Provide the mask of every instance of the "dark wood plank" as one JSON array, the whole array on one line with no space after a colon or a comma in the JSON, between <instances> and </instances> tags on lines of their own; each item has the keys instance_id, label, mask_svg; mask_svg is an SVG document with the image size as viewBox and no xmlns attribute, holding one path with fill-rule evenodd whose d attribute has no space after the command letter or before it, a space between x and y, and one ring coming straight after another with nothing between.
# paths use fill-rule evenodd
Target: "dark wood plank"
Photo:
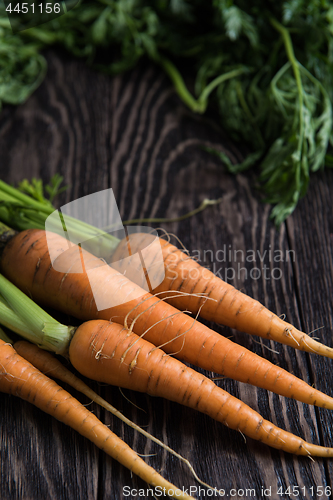
<instances>
[{"instance_id":1,"label":"dark wood plank","mask_svg":"<svg viewBox=\"0 0 333 500\"><path fill-rule=\"evenodd\" d=\"M49 69L47 79L26 104L17 108L6 107L0 116L1 179L12 182L35 175L46 181L56 172L62 173L70 187L58 200L60 204L112 186L123 219L142 217L170 217L184 213L198 206L203 199L223 197L221 204L183 222L164 225L165 229L178 235L188 249L220 275L279 314L286 314L289 321L310 331L325 323L325 332L320 331L323 340L331 345L332 310L328 300L332 285L332 274L324 271L332 268L331 252L332 214L330 203L331 174L320 174L310 193L284 227L277 231L269 219L269 208L259 202L258 194L252 189L252 175L229 176L218 161L202 149L208 145L224 149L233 161L241 158L241 153L210 118L193 116L179 101L166 77L155 67L143 64L128 74L111 79L87 69L84 64L51 51L48 55ZM281 453L249 440L190 410L158 399L126 390L126 396L146 414L128 402L116 388L92 385L127 415L188 458L205 481L220 488L255 489L256 497L263 498L262 489L272 488L271 499L295 498L291 495L278 496L277 490L292 485L305 488L302 498L315 498L309 488L330 485L331 469L323 459L313 462ZM73 432L24 403L3 395L0 399L1 498L8 499L126 499L123 487L145 488L143 483ZM231 380L216 382L247 403L273 422L311 441L332 445L330 414ZM216 325L211 325L224 335L232 335L235 341L332 394L330 370L331 362L314 357ZM139 453L151 455L145 459L179 487L196 486L195 480L178 461L93 405L92 409ZM281 252L282 261L276 263L272 257L275 251ZM246 258L251 250L257 254L254 262ZM231 259L223 259L223 251L232 251Z\"/></svg>"},{"instance_id":2,"label":"dark wood plank","mask_svg":"<svg viewBox=\"0 0 333 500\"><path fill-rule=\"evenodd\" d=\"M333 178L332 169L314 176L306 199L301 201L299 209L287 224L289 240L294 248L297 256L294 263L297 300L302 314L301 318L304 331L310 332L321 341L331 346L333 345L333 308L331 299L333 290L333 219L331 189ZM333 396L332 383L332 363L328 359L310 356L309 361L311 377L315 386L320 390ZM321 427L321 439L324 444L332 443L332 416L330 411L321 410L319 416ZM329 479L332 483L333 470L331 460L326 465L329 472Z\"/></svg>"}]
</instances>

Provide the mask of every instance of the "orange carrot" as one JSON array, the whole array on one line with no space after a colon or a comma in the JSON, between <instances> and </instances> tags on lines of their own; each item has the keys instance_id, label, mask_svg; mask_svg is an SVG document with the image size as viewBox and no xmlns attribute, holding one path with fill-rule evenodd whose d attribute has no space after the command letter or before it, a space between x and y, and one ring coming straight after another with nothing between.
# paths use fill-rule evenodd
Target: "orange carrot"
<instances>
[{"instance_id":1,"label":"orange carrot","mask_svg":"<svg viewBox=\"0 0 333 500\"><path fill-rule=\"evenodd\" d=\"M280 429L268 421L263 419L258 413L222 389L216 386L214 382L173 358L157 347L125 329L121 325L101 320L93 320L84 323L77 328L69 347L69 358L74 367L83 375L95 380L165 398L197 410L233 429L238 430L247 436L260 441L275 448L299 455L333 457L333 449L310 444L290 433Z\"/></svg>"},{"instance_id":2,"label":"orange carrot","mask_svg":"<svg viewBox=\"0 0 333 500\"><path fill-rule=\"evenodd\" d=\"M0 264L3 273L20 288L38 302L60 310L83 320L98 318L117 321L122 324L127 323L137 333L156 346L163 346L163 350L175 354L179 358L200 367L243 382L249 383L304 402L328 407L331 403L326 398L330 399L293 375L227 339L169 305L146 292L100 260L83 250L81 253L87 266L93 269L93 276L102 294L106 296L114 294L122 297L123 303L115 307L99 311L97 309L86 272L74 272L82 269L80 256L75 245L65 252L69 242L56 234L52 235L53 251L58 253L57 261L67 264L69 273L62 273L54 270L50 260L44 231L36 230L29 230L16 235L5 247ZM332 355L331 350L327 348L328 354Z\"/></svg>"},{"instance_id":3,"label":"orange carrot","mask_svg":"<svg viewBox=\"0 0 333 500\"><path fill-rule=\"evenodd\" d=\"M14 347L15 351L39 370L46 375L50 375L54 378L58 379L70 385L78 391L84 394L90 399L98 404L119 418L125 423L162 447L186 464L197 481L211 490L215 489L203 481L198 477L190 462L164 443L134 423L126 417L123 414L97 394L87 385L73 373L66 368L56 357L49 352L44 350L33 344L23 340L15 342Z\"/></svg>"},{"instance_id":4,"label":"orange carrot","mask_svg":"<svg viewBox=\"0 0 333 500\"><path fill-rule=\"evenodd\" d=\"M165 239L160 238L165 269L165 277L162 283L154 290L154 294L162 294L165 299L176 308L190 311L195 314L199 312L200 316L208 320L213 321L249 334L258 336L279 342L307 352L320 354L331 358L333 351L299 330L270 311L259 302L236 289L191 258L188 254L178 248ZM147 246L150 242L148 234L135 233L121 241L112 257L112 266L120 272L126 271L126 276L141 286L142 276L131 263L128 256ZM154 265L155 255L145 252L145 265L148 272Z\"/></svg>"},{"instance_id":5,"label":"orange carrot","mask_svg":"<svg viewBox=\"0 0 333 500\"><path fill-rule=\"evenodd\" d=\"M60 421L71 427L90 440L97 446L148 483L161 489L165 488L169 495L176 498L193 499L160 476L154 469L147 464L125 443L119 438L92 413L55 382L47 377L27 361L16 353L12 346L0 339L0 391L17 396L33 404L40 409L53 416Z\"/></svg>"}]
</instances>

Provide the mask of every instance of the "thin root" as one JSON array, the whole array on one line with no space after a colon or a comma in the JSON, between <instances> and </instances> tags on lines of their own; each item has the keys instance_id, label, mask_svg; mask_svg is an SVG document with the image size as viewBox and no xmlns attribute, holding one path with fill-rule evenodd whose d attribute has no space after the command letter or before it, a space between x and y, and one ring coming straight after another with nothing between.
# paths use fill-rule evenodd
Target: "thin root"
<instances>
[{"instance_id":1,"label":"thin root","mask_svg":"<svg viewBox=\"0 0 333 500\"><path fill-rule=\"evenodd\" d=\"M285 330L287 333L294 341L297 345L298 346L300 346L299 342L295 339L291 332L291 329L290 328L286 328Z\"/></svg>"},{"instance_id":2,"label":"thin root","mask_svg":"<svg viewBox=\"0 0 333 500\"><path fill-rule=\"evenodd\" d=\"M322 326L317 328L313 330L309 333L306 335L310 336L315 332L319 330L324 328L326 326L324 325ZM318 339L319 341L319 338L315 338ZM314 336L313 338L315 339Z\"/></svg>"},{"instance_id":3,"label":"thin root","mask_svg":"<svg viewBox=\"0 0 333 500\"><path fill-rule=\"evenodd\" d=\"M144 413L148 413L145 410L138 406L134 403L127 397L126 396L123 391L121 387L118 387L119 390L122 396L131 404L136 408L144 412Z\"/></svg>"},{"instance_id":4,"label":"thin root","mask_svg":"<svg viewBox=\"0 0 333 500\"><path fill-rule=\"evenodd\" d=\"M167 232L161 228L158 228L162 230L167 237L168 239L169 244L170 242L171 236L175 238L182 248L184 252L185 253L189 254L189 252L186 248L185 246L180 239L176 234Z\"/></svg>"},{"instance_id":5,"label":"thin root","mask_svg":"<svg viewBox=\"0 0 333 500\"><path fill-rule=\"evenodd\" d=\"M314 349L310 346L308 344L305 339L306 339L306 335L305 334L302 338L303 342L307 347L309 349L313 352L316 353L316 350Z\"/></svg>"},{"instance_id":6,"label":"thin root","mask_svg":"<svg viewBox=\"0 0 333 500\"><path fill-rule=\"evenodd\" d=\"M258 341L253 338L252 341L257 344L270 351L274 353L279 355L280 354L279 351L277 351L269 347L265 344L259 341Z\"/></svg>"},{"instance_id":7,"label":"thin root","mask_svg":"<svg viewBox=\"0 0 333 500\"><path fill-rule=\"evenodd\" d=\"M124 319L124 325L129 331L133 331L134 324L140 316L144 314L151 308L155 306L158 302L153 303L146 309L137 315L133 320L129 328L128 324L128 320L131 313L132 313L141 305L146 301L151 299L151 296L148 296L133 307L126 315ZM200 298L206 298L206 300L212 300L216 302L216 300L206 296L204 293L192 294L186 292L178 291L172 291L173 295L162 298L159 298L159 303L160 301L169 300L177 297L180 295L185 296L189 296L189 295ZM170 291L163 291L154 295L157 297L160 295L167 293L170 293Z\"/></svg>"},{"instance_id":8,"label":"thin root","mask_svg":"<svg viewBox=\"0 0 333 500\"><path fill-rule=\"evenodd\" d=\"M246 445L247 442L246 437L240 429L238 429L238 431L242 436Z\"/></svg>"}]
</instances>

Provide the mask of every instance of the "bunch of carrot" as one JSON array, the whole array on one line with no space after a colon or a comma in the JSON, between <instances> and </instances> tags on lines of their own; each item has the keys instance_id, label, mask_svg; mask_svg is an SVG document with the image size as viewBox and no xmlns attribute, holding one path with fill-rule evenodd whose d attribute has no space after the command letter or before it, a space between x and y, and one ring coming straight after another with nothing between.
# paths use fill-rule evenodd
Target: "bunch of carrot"
<instances>
[{"instance_id":1,"label":"bunch of carrot","mask_svg":"<svg viewBox=\"0 0 333 500\"><path fill-rule=\"evenodd\" d=\"M204 318L247 333L279 342L310 353L314 353L333 358L333 349L323 345L274 314L256 300L252 299L218 277L194 260L185 252L170 243L168 239L159 238L165 267L165 276L161 284L151 292L167 301L178 309L198 313ZM146 272L144 276L136 269L136 255L151 244L150 234L135 233L127 236L121 241L112 235L91 227L81 221L66 216L66 221L70 226L70 232L77 238L80 234L84 240L89 236L99 235L98 242L111 256L108 263L114 268L141 287L156 264L156 255L154 251L145 253L144 257ZM56 211L48 200L42 198L40 185L38 185L38 200L37 200L0 180L0 221L22 230L35 228L44 230L46 220L52 220L51 230L63 236L65 222L60 212L57 225L57 217L48 217ZM78 255L74 247L72 253L73 267L82 270L81 261L77 265ZM206 206L219 200L206 200L194 213ZM18 285L28 290L29 283L16 279ZM81 317L83 312L68 308L72 315ZM33 295L38 301L43 292L33 290ZM33 191L34 187L25 181L26 189ZM9 272L10 278L15 280L15 273ZM54 182L58 185L62 180L57 178ZM140 333L138 321L136 333ZM131 308L127 308L123 313L128 313ZM141 291L132 292L140 296ZM87 313L83 319L89 319ZM81 293L80 285L77 294ZM44 233L38 233L42 238ZM125 319L119 317L119 322ZM45 247L45 238L42 243ZM67 281L71 279L68 274ZM55 255L59 250L55 249ZM47 296L44 301L48 301Z\"/></svg>"},{"instance_id":2,"label":"bunch of carrot","mask_svg":"<svg viewBox=\"0 0 333 500\"><path fill-rule=\"evenodd\" d=\"M231 327L280 342L299 349L333 358L333 349L321 344L269 311L265 307L215 276L166 240L160 239L165 267L165 278L158 288L148 293L140 286L142 277L131 264L132 256L147 246L146 235L133 235L118 243L109 266L105 262L56 234L46 234L42 229L28 229L10 238L5 245L0 261L0 270L8 279L42 305L50 306L85 321L74 333L59 334L48 340L41 335L38 340L49 349L67 355L72 363L83 375L105 382L168 398L203 412L232 428L272 446L293 453L307 455L333 456L332 449L310 444L278 428L209 380L170 356L172 354L181 360L234 379L261 387L306 403L333 409L333 399L319 392L289 373L225 338L181 311L185 310ZM117 295L117 304L98 311L91 286L102 296L109 297ZM8 303L15 312L17 296L9 287L3 294ZM155 253L145 253L146 275L154 268ZM50 258L50 244L52 248L52 262ZM55 268L67 269L60 273Z\"/></svg>"}]
</instances>

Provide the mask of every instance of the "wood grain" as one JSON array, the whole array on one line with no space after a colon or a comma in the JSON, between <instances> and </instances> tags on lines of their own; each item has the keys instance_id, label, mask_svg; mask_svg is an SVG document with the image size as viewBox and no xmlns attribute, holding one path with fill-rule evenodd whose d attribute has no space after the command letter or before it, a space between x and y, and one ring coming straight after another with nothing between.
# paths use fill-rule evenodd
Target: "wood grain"
<instances>
[{"instance_id":1,"label":"wood grain","mask_svg":"<svg viewBox=\"0 0 333 500\"><path fill-rule=\"evenodd\" d=\"M234 163L243 157L239 147L233 144L212 118L195 116L185 108L160 70L144 63L128 74L112 78L93 72L82 63L51 50L47 55L49 66L47 78L35 94L23 105L17 108L6 106L0 117L1 179L15 183L24 178L41 177L46 183L55 172L62 174L69 189L57 199L59 205L112 186L123 220L141 217L173 217L195 209L204 198L223 198L221 203L183 222L162 225L170 232L178 235L187 248L218 274L297 326L309 331L325 326L314 334L332 347L333 233L333 219L330 193L333 185L333 172L320 173L313 177L309 193L279 232L269 219L269 207L261 203L259 194L253 190L253 175L231 176L225 172L219 160L206 152L203 147L211 146L224 151ZM128 401L117 388L91 385L128 416L188 458L205 481L229 493L231 488L243 490L232 498L249 498L253 487L257 498L296 498L290 494L277 495L278 487L299 486L300 498L330 498L327 494L319 495L310 488L330 486L333 472L331 462L298 458L270 449L220 425L199 414L177 405L130 391L124 392ZM123 485L141 489L147 486L74 432L28 405L11 397L0 395L1 498L5 500L87 500L138 498L134 495L125 496ZM311 441L333 446L331 414L231 380L219 380L218 384L256 409L267 419ZM212 324L216 330L304 379L332 396L332 361L312 356ZM174 458L92 404L91 409L134 449L147 456L146 460L172 482L181 487L197 486L189 471ZM262 493L271 487L271 495Z\"/></svg>"}]
</instances>

